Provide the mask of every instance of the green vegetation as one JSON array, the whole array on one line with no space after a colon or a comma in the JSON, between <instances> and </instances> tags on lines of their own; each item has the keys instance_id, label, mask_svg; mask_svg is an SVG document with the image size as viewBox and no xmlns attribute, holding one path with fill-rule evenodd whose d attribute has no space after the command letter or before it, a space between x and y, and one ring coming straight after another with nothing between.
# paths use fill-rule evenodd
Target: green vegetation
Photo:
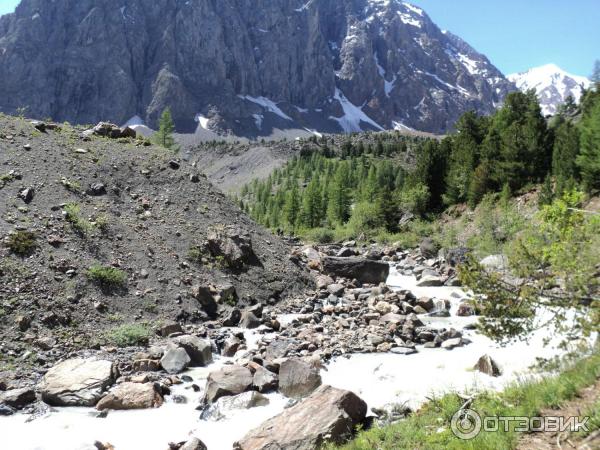
<instances>
[{"instance_id":1,"label":"green vegetation","mask_svg":"<svg viewBox=\"0 0 600 450\"><path fill-rule=\"evenodd\" d=\"M584 194L573 190L551 204L543 207L537 215L519 235L512 239L507 249L510 267L519 281L509 284L501 274L485 270L474 260L461 269L461 277L466 285L472 288L477 296L484 316L481 325L486 334L499 340L525 336L541 324L536 312L539 308L552 309L552 317L544 322L543 326L552 326L571 337L589 336L593 332L600 331L600 297L598 271L598 256L600 252L600 214L587 214L580 209ZM574 315L574 322L567 317Z\"/></svg>"},{"instance_id":2,"label":"green vegetation","mask_svg":"<svg viewBox=\"0 0 600 450\"><path fill-rule=\"evenodd\" d=\"M171 112L168 107L162 114L159 123L159 130L154 134L152 138L154 143L161 146L166 149L173 151L175 153L179 151L179 149L175 142L173 135L175 131L175 126L172 117Z\"/></svg>"},{"instance_id":3,"label":"green vegetation","mask_svg":"<svg viewBox=\"0 0 600 450\"><path fill-rule=\"evenodd\" d=\"M75 203L70 203L64 206L65 218L71 225L76 232L80 235L85 237L94 230L94 225L88 220L82 217L81 216L81 209L79 205Z\"/></svg>"},{"instance_id":4,"label":"green vegetation","mask_svg":"<svg viewBox=\"0 0 600 450\"><path fill-rule=\"evenodd\" d=\"M509 94L502 108L492 116L480 116L473 112L465 113L456 124L456 132L442 140L409 138L392 133L373 134L370 142L351 137L338 148L330 148L329 138L313 139L314 145L305 147L297 157L262 181L257 180L244 187L238 200L243 209L264 226L310 237L315 229L332 230L335 237L374 238L389 239L390 235L409 232L398 224L401 218L411 214L418 218L431 219L446 208L459 204L466 204L473 209L498 194L507 199L528 190L533 186L544 183L540 204L548 204L574 188L592 192L600 187L600 89L587 91L580 106L569 104L563 107L560 114L549 123L542 115L535 92ZM578 113L581 119L578 123L571 118ZM514 226L506 235L515 234ZM412 154L416 157L414 163L410 163Z\"/></svg>"},{"instance_id":5,"label":"green vegetation","mask_svg":"<svg viewBox=\"0 0 600 450\"><path fill-rule=\"evenodd\" d=\"M514 424L508 432L501 430L493 433L481 432L474 440L461 440L454 436L450 428L451 417L465 404L465 400L454 394L450 394L441 398L435 399L426 404L421 410L396 424L359 433L355 440L340 448L347 450L386 450L409 449L445 450L449 449L474 450L508 450L516 448L521 435L514 431ZM535 417L545 408L559 409L564 402L575 398L580 390L595 383L600 375L600 355L596 353L589 358L570 364L557 376L544 378L537 381L520 382L512 385L499 394L489 392L477 395L470 407L482 416ZM598 428L598 423L593 421L589 424ZM330 445L329 449L337 448Z\"/></svg>"},{"instance_id":6,"label":"green vegetation","mask_svg":"<svg viewBox=\"0 0 600 450\"><path fill-rule=\"evenodd\" d=\"M104 337L108 345L114 345L118 347L143 346L148 344L151 336L152 336L152 328L147 324L144 323L140 324L124 324L110 330L105 333Z\"/></svg>"},{"instance_id":7,"label":"green vegetation","mask_svg":"<svg viewBox=\"0 0 600 450\"><path fill-rule=\"evenodd\" d=\"M337 154L330 150L328 138L322 138L315 147L305 150L282 169L277 169L266 181L255 181L243 188L241 206L258 221L271 228L278 228L297 233L320 234L312 231L316 229L337 230L335 235L365 232L376 234L381 230L393 231L398 221L400 199L395 194L404 187L406 174L402 162L409 146L416 146L419 140L392 133L384 136L376 136L372 143L365 144L360 142L354 146L350 140L341 146ZM419 192L405 201L419 204ZM321 234L317 240L329 240L330 233Z\"/></svg>"},{"instance_id":8,"label":"green vegetation","mask_svg":"<svg viewBox=\"0 0 600 450\"><path fill-rule=\"evenodd\" d=\"M91 266L86 273L87 277L93 282L100 286L102 289L109 290L116 290L125 288L127 283L127 274L117 268L99 265Z\"/></svg>"},{"instance_id":9,"label":"green vegetation","mask_svg":"<svg viewBox=\"0 0 600 450\"><path fill-rule=\"evenodd\" d=\"M17 231L9 235L6 241L6 245L12 253L22 257L28 256L32 254L35 250L37 248L37 244L36 240L37 238L35 233L28 231Z\"/></svg>"}]
</instances>

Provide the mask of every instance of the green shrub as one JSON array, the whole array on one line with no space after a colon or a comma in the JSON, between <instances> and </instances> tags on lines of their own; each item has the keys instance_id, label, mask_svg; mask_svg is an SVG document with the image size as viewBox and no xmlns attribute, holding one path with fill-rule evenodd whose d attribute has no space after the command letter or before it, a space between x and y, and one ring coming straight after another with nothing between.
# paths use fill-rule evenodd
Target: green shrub
<instances>
[{"instance_id":1,"label":"green shrub","mask_svg":"<svg viewBox=\"0 0 600 450\"><path fill-rule=\"evenodd\" d=\"M91 222L81 217L81 213L80 206L75 203L70 203L64 206L65 218L71 225L76 232L83 236L85 236L93 230L94 226Z\"/></svg>"},{"instance_id":2,"label":"green shrub","mask_svg":"<svg viewBox=\"0 0 600 450\"><path fill-rule=\"evenodd\" d=\"M335 234L333 230L325 228L316 228L308 231L304 234L304 238L309 241L316 243L325 244L332 243L335 239Z\"/></svg>"},{"instance_id":3,"label":"green shrub","mask_svg":"<svg viewBox=\"0 0 600 450\"><path fill-rule=\"evenodd\" d=\"M411 212L416 215L424 215L427 211L427 209L431 196L429 189L426 185L420 183L410 188L405 188L400 194L400 204L402 208Z\"/></svg>"},{"instance_id":4,"label":"green shrub","mask_svg":"<svg viewBox=\"0 0 600 450\"><path fill-rule=\"evenodd\" d=\"M139 346L147 345L152 334L151 328L146 324L124 324L106 332L105 337L107 344L114 345L118 347Z\"/></svg>"},{"instance_id":5,"label":"green shrub","mask_svg":"<svg viewBox=\"0 0 600 450\"><path fill-rule=\"evenodd\" d=\"M124 288L127 282L127 276L125 272L113 267L107 267L99 265L95 265L88 269L86 274L89 279L104 289L113 290Z\"/></svg>"},{"instance_id":6,"label":"green shrub","mask_svg":"<svg viewBox=\"0 0 600 450\"><path fill-rule=\"evenodd\" d=\"M189 249L189 250L186 257L190 261L196 263L201 263L203 258L206 257L205 251L199 246L194 246Z\"/></svg>"},{"instance_id":7,"label":"green shrub","mask_svg":"<svg viewBox=\"0 0 600 450\"><path fill-rule=\"evenodd\" d=\"M19 231L9 235L6 244L10 251L15 254L21 256L27 256L33 253L37 247L36 238L35 233L28 231Z\"/></svg>"},{"instance_id":8,"label":"green shrub","mask_svg":"<svg viewBox=\"0 0 600 450\"><path fill-rule=\"evenodd\" d=\"M385 223L376 204L372 202L362 202L355 205L350 219L347 225L347 229L353 236L357 237L361 235L369 236L378 233L379 229L384 228Z\"/></svg>"}]
</instances>

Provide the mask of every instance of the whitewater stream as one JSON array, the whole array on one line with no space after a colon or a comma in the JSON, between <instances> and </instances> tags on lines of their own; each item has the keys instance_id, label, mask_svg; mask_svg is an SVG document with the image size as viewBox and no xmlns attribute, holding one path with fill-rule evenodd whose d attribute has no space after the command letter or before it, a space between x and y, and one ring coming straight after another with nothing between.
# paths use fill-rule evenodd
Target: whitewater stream
<instances>
[{"instance_id":1,"label":"whitewater stream","mask_svg":"<svg viewBox=\"0 0 600 450\"><path fill-rule=\"evenodd\" d=\"M278 394L268 394L270 405L246 410L227 411L225 419L218 421L201 421L195 409L203 392L194 392L189 382L172 388L172 393L185 396L188 403L176 405L168 395L163 406L158 409L130 411L111 411L106 418L97 418L97 412L92 408L55 408L48 414L30 421L28 416L20 414L0 419L0 448L24 450L94 450L94 441L110 443L118 450L166 450L169 442L180 442L195 436L202 440L210 450L231 450L233 443L266 420L282 412L289 400ZM360 354L334 359L321 373L324 384L353 391L365 400L370 407L380 407L394 403L405 403L414 409L432 396L454 390L463 392L484 389L499 390L509 382L528 375L528 368L540 357L551 357L560 353L555 344L544 346L545 331L539 331L526 343L520 342L501 347L474 331L465 330L462 335L471 340L472 344L452 350L418 348L419 352L411 355L379 354ZM422 318L429 326L462 330L466 325L474 323L477 319L473 317L459 317L455 315L459 302L467 295L460 288L448 287L418 288L414 277L403 276L393 269L387 282L391 288L411 290L417 297L425 296L451 301L451 318ZM487 353L503 368L503 376L496 378L471 370L479 357ZM220 358L211 366L186 372L202 388L208 374L232 358ZM255 345L259 336L246 330L248 346Z\"/></svg>"}]
</instances>

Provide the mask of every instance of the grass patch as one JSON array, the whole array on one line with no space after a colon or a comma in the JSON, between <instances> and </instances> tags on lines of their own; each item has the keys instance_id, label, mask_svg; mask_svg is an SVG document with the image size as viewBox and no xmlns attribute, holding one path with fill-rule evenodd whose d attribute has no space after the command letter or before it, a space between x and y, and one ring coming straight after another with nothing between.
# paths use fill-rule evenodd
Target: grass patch
<instances>
[{"instance_id":1,"label":"grass patch","mask_svg":"<svg viewBox=\"0 0 600 450\"><path fill-rule=\"evenodd\" d=\"M511 449L516 448L521 434L514 431L514 427L507 432L503 430L493 433L482 432L475 439L468 441L461 440L454 436L450 429L451 418L465 402L456 395L450 394L441 398L430 401L421 410L396 424L359 433L355 440L339 448L346 450L386 450L409 449L443 450L450 449L483 450ZM543 408L559 408L563 402L573 399L580 390L595 383L600 375L600 352L567 366L559 375L535 381L516 383L509 387L502 393L485 393L478 396L471 407L482 416L537 416ZM591 415L600 418L600 411L597 407ZM332 444L325 449L336 449Z\"/></svg>"},{"instance_id":2,"label":"grass patch","mask_svg":"<svg viewBox=\"0 0 600 450\"><path fill-rule=\"evenodd\" d=\"M94 225L89 221L81 216L81 209L79 205L75 203L70 203L64 206L65 218L71 225L76 232L82 236L86 236L94 230Z\"/></svg>"},{"instance_id":3,"label":"grass patch","mask_svg":"<svg viewBox=\"0 0 600 450\"><path fill-rule=\"evenodd\" d=\"M95 265L90 267L86 273L87 277L94 283L98 285L105 290L116 290L125 288L127 283L127 275L125 272L113 267Z\"/></svg>"},{"instance_id":4,"label":"grass patch","mask_svg":"<svg viewBox=\"0 0 600 450\"><path fill-rule=\"evenodd\" d=\"M6 245L12 253L22 257L31 255L37 247L36 237L35 233L28 231L19 231L9 235L6 242Z\"/></svg>"},{"instance_id":5,"label":"grass patch","mask_svg":"<svg viewBox=\"0 0 600 450\"><path fill-rule=\"evenodd\" d=\"M112 329L106 332L104 336L107 344L119 347L126 347L147 345L152 335L151 327L148 324L145 323L141 324L125 324Z\"/></svg>"}]
</instances>

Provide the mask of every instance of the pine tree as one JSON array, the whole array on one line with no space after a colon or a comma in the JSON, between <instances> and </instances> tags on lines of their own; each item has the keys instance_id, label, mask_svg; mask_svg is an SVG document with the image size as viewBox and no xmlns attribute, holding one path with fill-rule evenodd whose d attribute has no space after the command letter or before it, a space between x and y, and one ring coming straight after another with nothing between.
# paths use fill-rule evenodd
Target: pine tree
<instances>
[{"instance_id":1,"label":"pine tree","mask_svg":"<svg viewBox=\"0 0 600 450\"><path fill-rule=\"evenodd\" d=\"M468 204L470 208L474 209L479 203L483 199L484 195L488 192L490 179L490 172L487 162L482 162L476 169L472 176L468 194Z\"/></svg>"},{"instance_id":2,"label":"pine tree","mask_svg":"<svg viewBox=\"0 0 600 450\"><path fill-rule=\"evenodd\" d=\"M595 104L584 117L581 123L581 142L580 155L576 158L576 163L580 171L582 180L587 190L600 189L600 99Z\"/></svg>"},{"instance_id":3,"label":"pine tree","mask_svg":"<svg viewBox=\"0 0 600 450\"><path fill-rule=\"evenodd\" d=\"M553 149L552 172L556 180L556 191L560 196L572 184L576 177L577 173L576 159L579 151L579 130L568 121L559 118L560 122L556 129Z\"/></svg>"},{"instance_id":4,"label":"pine tree","mask_svg":"<svg viewBox=\"0 0 600 450\"><path fill-rule=\"evenodd\" d=\"M342 224L346 223L350 216L351 199L349 194L350 180L350 173L348 164L346 162L342 162L338 167L333 180L330 185L329 202L327 212L328 220L333 224Z\"/></svg>"},{"instance_id":5,"label":"pine tree","mask_svg":"<svg viewBox=\"0 0 600 450\"><path fill-rule=\"evenodd\" d=\"M479 163L480 153L480 147L487 133L487 125L486 121L474 112L467 112L458 120L456 125L457 133L453 138L444 198L444 203L449 205L468 200L467 199L472 174Z\"/></svg>"},{"instance_id":6,"label":"pine tree","mask_svg":"<svg viewBox=\"0 0 600 450\"><path fill-rule=\"evenodd\" d=\"M318 178L314 177L308 185L303 194L302 202L301 221L302 225L308 228L315 228L320 226L323 216L321 193Z\"/></svg>"},{"instance_id":7,"label":"pine tree","mask_svg":"<svg viewBox=\"0 0 600 450\"><path fill-rule=\"evenodd\" d=\"M292 189L288 191L286 196L285 203L283 209L283 218L291 230L295 230L300 216L301 208L301 199L298 188L296 181L295 183L294 181Z\"/></svg>"},{"instance_id":8,"label":"pine tree","mask_svg":"<svg viewBox=\"0 0 600 450\"><path fill-rule=\"evenodd\" d=\"M163 112L159 121L159 129L153 136L153 141L164 148L177 152L179 149L176 145L173 135L175 131L175 126L172 117L171 112L169 108L166 108Z\"/></svg>"}]
</instances>

